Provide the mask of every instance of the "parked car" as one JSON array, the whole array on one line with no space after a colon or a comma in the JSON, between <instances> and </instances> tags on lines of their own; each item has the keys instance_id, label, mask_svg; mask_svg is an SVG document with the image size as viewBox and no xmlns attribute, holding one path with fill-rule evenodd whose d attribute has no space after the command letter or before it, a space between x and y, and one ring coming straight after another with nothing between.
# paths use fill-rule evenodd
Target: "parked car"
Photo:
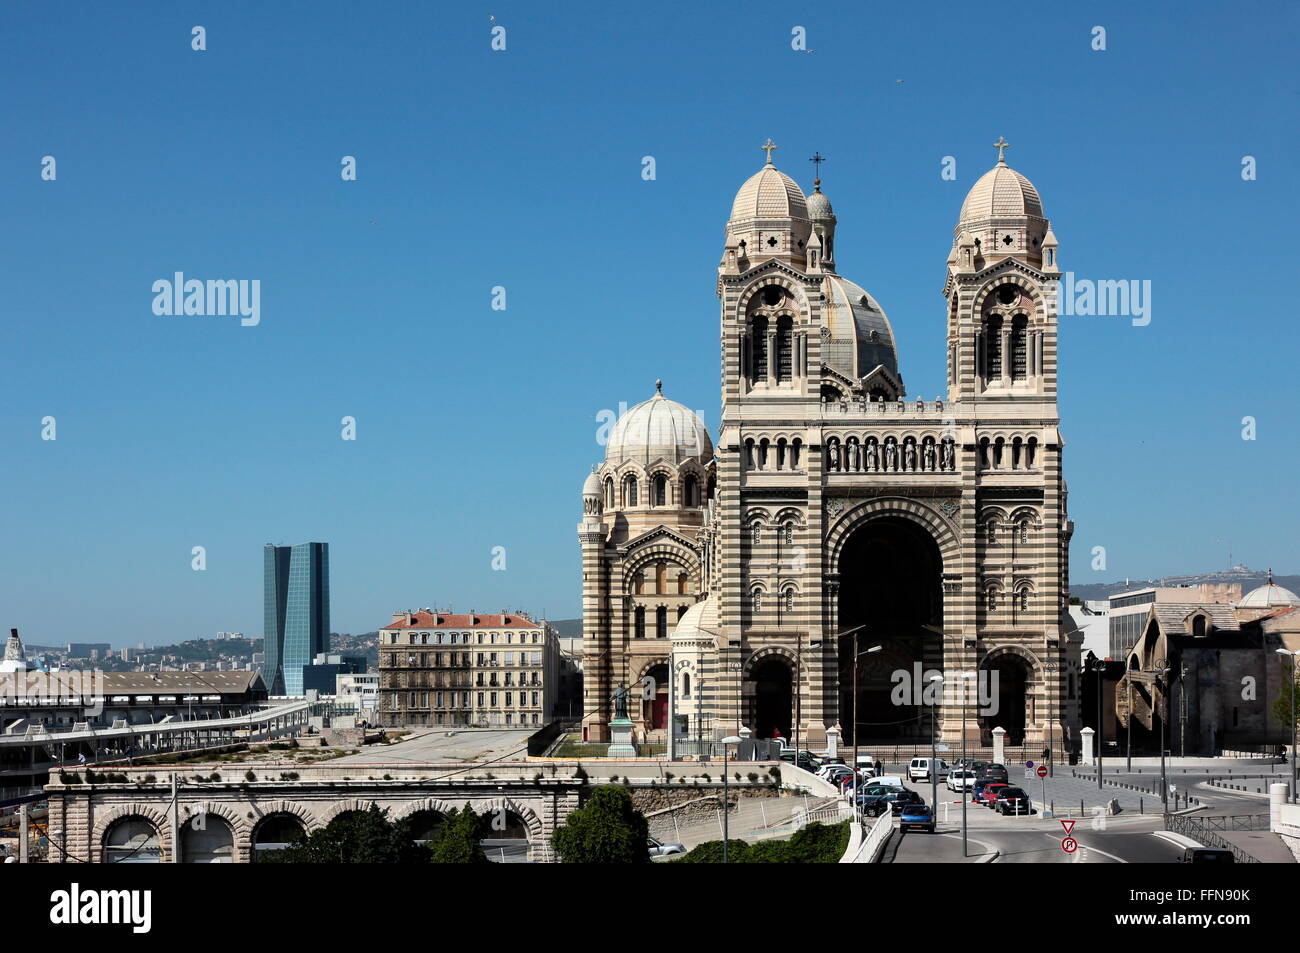
<instances>
[{"instance_id":1,"label":"parked car","mask_svg":"<svg viewBox=\"0 0 1300 953\"><path fill-rule=\"evenodd\" d=\"M996 786L999 788L993 807L1001 815L1014 814L1033 814L1031 800L1027 793L1021 788L1008 786Z\"/></svg>"},{"instance_id":2,"label":"parked car","mask_svg":"<svg viewBox=\"0 0 1300 953\"><path fill-rule=\"evenodd\" d=\"M1235 857L1231 850L1201 847L1187 847L1184 852L1180 863L1212 863L1216 864L1229 863L1235 863Z\"/></svg>"},{"instance_id":3,"label":"parked car","mask_svg":"<svg viewBox=\"0 0 1300 953\"><path fill-rule=\"evenodd\" d=\"M1009 783L1009 775L1005 766L997 763L987 763L979 770L979 777L989 781L1000 781L1004 783Z\"/></svg>"},{"instance_id":4,"label":"parked car","mask_svg":"<svg viewBox=\"0 0 1300 953\"><path fill-rule=\"evenodd\" d=\"M946 783L950 791L963 792L972 790L977 779L974 771L966 769L955 769L949 773Z\"/></svg>"},{"instance_id":5,"label":"parked car","mask_svg":"<svg viewBox=\"0 0 1300 953\"><path fill-rule=\"evenodd\" d=\"M840 765L823 766L817 773L820 777L832 784L838 785L844 778L852 778L853 774L852 770L846 766Z\"/></svg>"},{"instance_id":6,"label":"parked car","mask_svg":"<svg viewBox=\"0 0 1300 953\"><path fill-rule=\"evenodd\" d=\"M647 837L647 844L650 857L660 857L686 853L686 849L682 844L676 843L662 842L653 837Z\"/></svg>"},{"instance_id":7,"label":"parked car","mask_svg":"<svg viewBox=\"0 0 1300 953\"><path fill-rule=\"evenodd\" d=\"M897 775L882 775L880 776L871 778L871 783L874 785L889 787L902 790L906 787L903 778Z\"/></svg>"},{"instance_id":8,"label":"parked car","mask_svg":"<svg viewBox=\"0 0 1300 953\"><path fill-rule=\"evenodd\" d=\"M878 784L874 781L858 794L858 802L864 813L870 816L878 816L887 810L894 799L905 794L910 795L915 792L906 791L901 785L894 786L890 785Z\"/></svg>"},{"instance_id":9,"label":"parked car","mask_svg":"<svg viewBox=\"0 0 1300 953\"><path fill-rule=\"evenodd\" d=\"M933 811L928 805L911 803L903 806L899 812L900 820L900 830L905 831L915 829L925 830L930 833L935 833L936 823Z\"/></svg>"},{"instance_id":10,"label":"parked car","mask_svg":"<svg viewBox=\"0 0 1300 953\"><path fill-rule=\"evenodd\" d=\"M908 768L908 780L929 782L933 774L942 780L948 776L949 768L947 762L937 758L920 757L912 759Z\"/></svg>"},{"instance_id":11,"label":"parked car","mask_svg":"<svg viewBox=\"0 0 1300 953\"><path fill-rule=\"evenodd\" d=\"M980 802L991 809L995 807L997 799L1001 791L1010 786L1002 782L987 782L980 793Z\"/></svg>"},{"instance_id":12,"label":"parked car","mask_svg":"<svg viewBox=\"0 0 1300 953\"><path fill-rule=\"evenodd\" d=\"M915 791L909 790L906 790L896 793L889 803L891 810L894 814L899 814L904 807L910 805L924 805L925 801L922 795Z\"/></svg>"}]
</instances>

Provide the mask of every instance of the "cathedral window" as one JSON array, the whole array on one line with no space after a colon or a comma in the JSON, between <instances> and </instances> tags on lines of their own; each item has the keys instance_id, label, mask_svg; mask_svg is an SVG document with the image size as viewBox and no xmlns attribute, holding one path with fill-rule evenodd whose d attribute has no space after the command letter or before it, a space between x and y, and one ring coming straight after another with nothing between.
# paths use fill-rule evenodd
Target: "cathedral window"
<instances>
[{"instance_id":1,"label":"cathedral window","mask_svg":"<svg viewBox=\"0 0 1300 953\"><path fill-rule=\"evenodd\" d=\"M755 617L762 611L762 590L758 588L754 588L751 595L752 605L752 611Z\"/></svg>"},{"instance_id":2,"label":"cathedral window","mask_svg":"<svg viewBox=\"0 0 1300 953\"><path fill-rule=\"evenodd\" d=\"M750 337L752 353L752 382L766 381L768 374L767 318L757 317L752 320L752 332Z\"/></svg>"},{"instance_id":3,"label":"cathedral window","mask_svg":"<svg viewBox=\"0 0 1300 953\"><path fill-rule=\"evenodd\" d=\"M635 476L629 475L626 479L624 486L625 506L630 507L634 507L638 505L637 487L637 480Z\"/></svg>"},{"instance_id":4,"label":"cathedral window","mask_svg":"<svg viewBox=\"0 0 1300 953\"><path fill-rule=\"evenodd\" d=\"M991 315L985 319L984 333L985 355L985 374L986 380L999 379L1002 375L1002 318L998 315Z\"/></svg>"},{"instance_id":5,"label":"cathedral window","mask_svg":"<svg viewBox=\"0 0 1300 953\"><path fill-rule=\"evenodd\" d=\"M751 544L756 547L761 544L762 532L761 523L755 520L751 525Z\"/></svg>"},{"instance_id":6,"label":"cathedral window","mask_svg":"<svg viewBox=\"0 0 1300 953\"><path fill-rule=\"evenodd\" d=\"M1019 607L1021 611L1028 611L1029 607L1030 591L1028 587L1022 587L1019 591Z\"/></svg>"},{"instance_id":7,"label":"cathedral window","mask_svg":"<svg viewBox=\"0 0 1300 953\"><path fill-rule=\"evenodd\" d=\"M1023 315L1017 315L1012 322L1011 345L1012 350L1011 371L1012 380L1022 381L1026 379L1027 371L1027 330L1028 318Z\"/></svg>"},{"instance_id":8,"label":"cathedral window","mask_svg":"<svg viewBox=\"0 0 1300 953\"><path fill-rule=\"evenodd\" d=\"M688 476L685 481L684 486L685 507L697 507L699 504L698 480L693 476Z\"/></svg>"},{"instance_id":9,"label":"cathedral window","mask_svg":"<svg viewBox=\"0 0 1300 953\"><path fill-rule=\"evenodd\" d=\"M643 571L638 571L634 577L634 587L633 591L635 595L640 595L644 593L645 581L645 575Z\"/></svg>"},{"instance_id":10,"label":"cathedral window","mask_svg":"<svg viewBox=\"0 0 1300 953\"><path fill-rule=\"evenodd\" d=\"M997 536L997 523L996 519L989 519L986 524L986 539L988 546L996 545L998 541Z\"/></svg>"},{"instance_id":11,"label":"cathedral window","mask_svg":"<svg viewBox=\"0 0 1300 953\"><path fill-rule=\"evenodd\" d=\"M1029 528L1030 524L1028 519L1022 519L1019 524L1019 539L1020 543L1025 544L1029 542Z\"/></svg>"},{"instance_id":12,"label":"cathedral window","mask_svg":"<svg viewBox=\"0 0 1300 953\"><path fill-rule=\"evenodd\" d=\"M645 608L642 606L637 606L634 611L634 638L645 638L645 627L646 623L645 616Z\"/></svg>"},{"instance_id":13,"label":"cathedral window","mask_svg":"<svg viewBox=\"0 0 1300 953\"><path fill-rule=\"evenodd\" d=\"M986 591L986 608L989 613L993 613L997 611L998 607L998 594L995 587L989 587Z\"/></svg>"},{"instance_id":14,"label":"cathedral window","mask_svg":"<svg viewBox=\"0 0 1300 953\"><path fill-rule=\"evenodd\" d=\"M656 564L655 570L656 586L655 590L657 594L662 594L666 592L666 563L660 562Z\"/></svg>"},{"instance_id":15,"label":"cathedral window","mask_svg":"<svg viewBox=\"0 0 1300 953\"><path fill-rule=\"evenodd\" d=\"M689 698L691 694L691 681L689 673L683 673L682 678L682 698Z\"/></svg>"},{"instance_id":16,"label":"cathedral window","mask_svg":"<svg viewBox=\"0 0 1300 953\"><path fill-rule=\"evenodd\" d=\"M688 594L688 575L684 572L680 572L677 577L677 594Z\"/></svg>"},{"instance_id":17,"label":"cathedral window","mask_svg":"<svg viewBox=\"0 0 1300 953\"><path fill-rule=\"evenodd\" d=\"M678 621L683 617L689 607L685 605L680 605L677 610L677 613L676 617Z\"/></svg>"},{"instance_id":18,"label":"cathedral window","mask_svg":"<svg viewBox=\"0 0 1300 953\"><path fill-rule=\"evenodd\" d=\"M782 316L777 321L777 382L788 382L792 380L793 357L793 320L787 316Z\"/></svg>"},{"instance_id":19,"label":"cathedral window","mask_svg":"<svg viewBox=\"0 0 1300 953\"><path fill-rule=\"evenodd\" d=\"M664 606L659 606L656 610L655 629L657 638L663 639L668 637L667 614L667 608Z\"/></svg>"},{"instance_id":20,"label":"cathedral window","mask_svg":"<svg viewBox=\"0 0 1300 953\"><path fill-rule=\"evenodd\" d=\"M786 588L784 595L784 607L786 612L793 612L795 603L795 590L792 588Z\"/></svg>"},{"instance_id":21,"label":"cathedral window","mask_svg":"<svg viewBox=\"0 0 1300 953\"><path fill-rule=\"evenodd\" d=\"M662 474L657 474L653 479L654 505L658 506L662 506L666 505L667 488L667 478Z\"/></svg>"},{"instance_id":22,"label":"cathedral window","mask_svg":"<svg viewBox=\"0 0 1300 953\"><path fill-rule=\"evenodd\" d=\"M605 509L611 510L615 507L614 490L614 483L612 478L607 477L604 483L605 493Z\"/></svg>"}]
</instances>

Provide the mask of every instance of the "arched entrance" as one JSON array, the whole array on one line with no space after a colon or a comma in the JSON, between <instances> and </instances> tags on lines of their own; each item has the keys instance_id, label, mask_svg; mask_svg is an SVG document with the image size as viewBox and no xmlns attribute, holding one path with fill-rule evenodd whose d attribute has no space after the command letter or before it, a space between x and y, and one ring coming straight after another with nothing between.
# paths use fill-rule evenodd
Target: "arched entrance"
<instances>
[{"instance_id":1,"label":"arched entrance","mask_svg":"<svg viewBox=\"0 0 1300 953\"><path fill-rule=\"evenodd\" d=\"M307 835L301 819L289 813L275 813L268 816L258 825L253 834L252 840L253 860L257 860L259 854L281 850L291 845Z\"/></svg>"},{"instance_id":2,"label":"arched entrance","mask_svg":"<svg viewBox=\"0 0 1300 953\"><path fill-rule=\"evenodd\" d=\"M149 820L138 816L128 816L115 821L104 834L102 859L104 863L161 863L161 849L157 830Z\"/></svg>"},{"instance_id":3,"label":"arched entrance","mask_svg":"<svg viewBox=\"0 0 1300 953\"><path fill-rule=\"evenodd\" d=\"M839 559L839 631L865 626L858 634L859 654L879 644L880 651L859 656L856 718L853 703L853 638L844 638L839 646L840 719L848 742L854 741L854 720L861 735L858 743L905 739L928 739L936 712L921 703L925 670L942 668L942 637L936 630L943 624L942 555L932 535L918 523L900 516L886 515L868 519L853 530L842 547Z\"/></svg>"},{"instance_id":4,"label":"arched entrance","mask_svg":"<svg viewBox=\"0 0 1300 953\"><path fill-rule=\"evenodd\" d=\"M991 699L992 711L980 711L979 720L983 744L992 744L992 731L996 726L1006 730L1005 743L1010 746L1020 746L1025 743L1026 731L1037 722L1036 700L1033 695L1034 673L1032 663L1020 654L1004 652L986 660L981 666L981 677L988 680L982 692Z\"/></svg>"},{"instance_id":5,"label":"arched entrance","mask_svg":"<svg viewBox=\"0 0 1300 953\"><path fill-rule=\"evenodd\" d=\"M226 821L212 814L205 814L184 824L181 829L181 858L183 863L234 863L234 843L233 832ZM197 822L203 825L197 828L193 825Z\"/></svg>"},{"instance_id":6,"label":"arched entrance","mask_svg":"<svg viewBox=\"0 0 1300 953\"><path fill-rule=\"evenodd\" d=\"M758 662L753 668L750 676L754 684L750 723L757 738L792 737L792 714L793 684L792 671L787 661L783 657L772 656Z\"/></svg>"},{"instance_id":7,"label":"arched entrance","mask_svg":"<svg viewBox=\"0 0 1300 953\"><path fill-rule=\"evenodd\" d=\"M500 863L526 863L529 859L529 832L525 820L518 814L512 811L504 811L489 814L489 836L483 838L480 843L489 861Z\"/></svg>"},{"instance_id":8,"label":"arched entrance","mask_svg":"<svg viewBox=\"0 0 1300 953\"><path fill-rule=\"evenodd\" d=\"M645 677L654 680L649 684L643 678L637 688L642 690L642 715L647 731L656 731L666 729L668 720L668 706L669 672L667 664L657 664L648 670ZM646 699L644 689L647 685L653 688L652 697Z\"/></svg>"},{"instance_id":9,"label":"arched entrance","mask_svg":"<svg viewBox=\"0 0 1300 953\"><path fill-rule=\"evenodd\" d=\"M446 816L437 810L419 810L410 815L407 821L413 840L417 843L426 843L435 839L441 829L446 823Z\"/></svg>"}]
</instances>

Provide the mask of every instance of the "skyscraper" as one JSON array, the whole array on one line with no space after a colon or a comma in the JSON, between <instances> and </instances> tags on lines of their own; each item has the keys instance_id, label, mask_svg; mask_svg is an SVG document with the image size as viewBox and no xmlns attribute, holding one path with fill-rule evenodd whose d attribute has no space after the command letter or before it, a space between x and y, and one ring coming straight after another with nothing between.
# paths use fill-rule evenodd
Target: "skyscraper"
<instances>
[{"instance_id":1,"label":"skyscraper","mask_svg":"<svg viewBox=\"0 0 1300 953\"><path fill-rule=\"evenodd\" d=\"M271 695L303 696L303 666L311 663L316 654L329 651L330 645L329 584L328 544L312 542L286 547L267 544L264 548L264 643L265 662L263 676Z\"/></svg>"}]
</instances>

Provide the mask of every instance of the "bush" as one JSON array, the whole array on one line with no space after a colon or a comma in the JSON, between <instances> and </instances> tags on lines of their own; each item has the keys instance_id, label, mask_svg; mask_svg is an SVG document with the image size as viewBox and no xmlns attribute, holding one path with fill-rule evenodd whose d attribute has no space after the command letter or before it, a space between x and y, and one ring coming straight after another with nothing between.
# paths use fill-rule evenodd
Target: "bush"
<instances>
[{"instance_id":1,"label":"bush","mask_svg":"<svg viewBox=\"0 0 1300 953\"><path fill-rule=\"evenodd\" d=\"M728 863L838 863L847 847L850 834L849 821L832 825L811 824L797 832L788 841L772 840L749 844L741 840L729 841ZM711 841L697 846L678 862L699 863L722 863L722 841Z\"/></svg>"},{"instance_id":2,"label":"bush","mask_svg":"<svg viewBox=\"0 0 1300 953\"><path fill-rule=\"evenodd\" d=\"M589 776L580 763L579 763L574 774L574 778L584 783L589 780Z\"/></svg>"},{"instance_id":3,"label":"bush","mask_svg":"<svg viewBox=\"0 0 1300 953\"><path fill-rule=\"evenodd\" d=\"M249 782L254 782L257 780L257 776L250 768L245 774L245 780Z\"/></svg>"},{"instance_id":4,"label":"bush","mask_svg":"<svg viewBox=\"0 0 1300 953\"><path fill-rule=\"evenodd\" d=\"M671 772L665 772L663 776L666 783L671 783L675 775Z\"/></svg>"},{"instance_id":5,"label":"bush","mask_svg":"<svg viewBox=\"0 0 1300 953\"><path fill-rule=\"evenodd\" d=\"M746 778L752 783L756 784L760 780L760 775L754 772L749 772Z\"/></svg>"},{"instance_id":6,"label":"bush","mask_svg":"<svg viewBox=\"0 0 1300 953\"><path fill-rule=\"evenodd\" d=\"M65 770L61 770L59 776L60 783L67 785L78 784L82 783L82 779L79 773L75 772L68 772Z\"/></svg>"},{"instance_id":7,"label":"bush","mask_svg":"<svg viewBox=\"0 0 1300 953\"><path fill-rule=\"evenodd\" d=\"M723 855L723 840L704 842L693 849L676 862L693 863L722 863ZM748 842L738 839L733 839L728 841L728 863L744 863L752 847Z\"/></svg>"}]
</instances>

